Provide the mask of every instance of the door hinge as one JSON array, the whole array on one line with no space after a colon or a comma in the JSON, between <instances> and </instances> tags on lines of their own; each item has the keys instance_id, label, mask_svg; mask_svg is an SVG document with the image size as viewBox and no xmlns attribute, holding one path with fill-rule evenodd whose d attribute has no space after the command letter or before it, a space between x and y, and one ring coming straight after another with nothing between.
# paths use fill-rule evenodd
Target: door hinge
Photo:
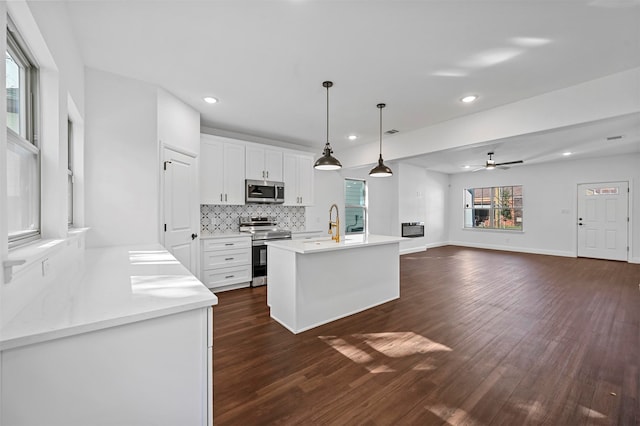
<instances>
[{"instance_id":1,"label":"door hinge","mask_svg":"<svg viewBox=\"0 0 640 426\"><path fill-rule=\"evenodd\" d=\"M165 222L164 227L164 232L167 232L167 225Z\"/></svg>"},{"instance_id":2,"label":"door hinge","mask_svg":"<svg viewBox=\"0 0 640 426\"><path fill-rule=\"evenodd\" d=\"M164 165L163 167L165 172L167 169L167 164L171 164L173 162L171 161L164 161Z\"/></svg>"}]
</instances>

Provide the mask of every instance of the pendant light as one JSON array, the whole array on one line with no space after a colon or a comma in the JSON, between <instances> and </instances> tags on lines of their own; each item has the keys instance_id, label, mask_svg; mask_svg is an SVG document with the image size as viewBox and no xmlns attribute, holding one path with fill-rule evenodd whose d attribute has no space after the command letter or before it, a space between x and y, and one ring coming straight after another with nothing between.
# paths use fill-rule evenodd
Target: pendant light
<instances>
[{"instance_id":1,"label":"pendant light","mask_svg":"<svg viewBox=\"0 0 640 426\"><path fill-rule=\"evenodd\" d=\"M330 154L333 154L333 151L329 143L329 89L334 84L330 81L325 81L321 84L327 89L327 140L324 148L323 155L314 163L314 168L320 170L336 170L342 167L341 163L334 157Z\"/></svg>"},{"instance_id":2,"label":"pendant light","mask_svg":"<svg viewBox=\"0 0 640 426\"><path fill-rule=\"evenodd\" d=\"M380 153L378 161L378 165L373 168L369 173L370 176L375 177L385 177L392 176L393 173L391 169L384 164L382 156L382 109L387 105L383 103L379 103L381 104L377 104L377 108L379 108L380 112Z\"/></svg>"}]
</instances>

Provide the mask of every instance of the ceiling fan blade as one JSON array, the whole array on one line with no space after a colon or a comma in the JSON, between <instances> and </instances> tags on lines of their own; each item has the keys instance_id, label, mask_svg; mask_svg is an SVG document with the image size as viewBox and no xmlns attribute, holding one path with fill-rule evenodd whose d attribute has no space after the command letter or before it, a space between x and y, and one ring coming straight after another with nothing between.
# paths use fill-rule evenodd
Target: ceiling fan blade
<instances>
[{"instance_id":1,"label":"ceiling fan blade","mask_svg":"<svg viewBox=\"0 0 640 426\"><path fill-rule=\"evenodd\" d=\"M519 164L523 163L523 160L520 160L516 161L506 162L500 163L496 163L495 166L499 166L515 164Z\"/></svg>"},{"instance_id":2,"label":"ceiling fan blade","mask_svg":"<svg viewBox=\"0 0 640 426\"><path fill-rule=\"evenodd\" d=\"M482 166L473 170L472 171L472 172L476 172L481 170L485 170L485 166Z\"/></svg>"}]
</instances>

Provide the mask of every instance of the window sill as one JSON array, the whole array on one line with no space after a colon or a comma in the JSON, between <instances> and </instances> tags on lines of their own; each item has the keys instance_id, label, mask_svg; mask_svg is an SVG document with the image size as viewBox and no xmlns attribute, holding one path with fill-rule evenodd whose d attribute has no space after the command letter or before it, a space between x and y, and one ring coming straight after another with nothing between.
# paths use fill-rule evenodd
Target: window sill
<instances>
[{"instance_id":1,"label":"window sill","mask_svg":"<svg viewBox=\"0 0 640 426\"><path fill-rule=\"evenodd\" d=\"M463 231L470 231L491 232L503 233L516 234L524 234L524 230L511 230L507 229L487 228L483 228L479 227L473 228L462 227Z\"/></svg>"},{"instance_id":2,"label":"window sill","mask_svg":"<svg viewBox=\"0 0 640 426\"><path fill-rule=\"evenodd\" d=\"M68 246L84 237L89 228L69 228L66 238L52 239L40 239L36 241L10 250L6 259L2 261L4 276L4 284L9 284L15 275L27 270L60 250L66 246Z\"/></svg>"}]
</instances>

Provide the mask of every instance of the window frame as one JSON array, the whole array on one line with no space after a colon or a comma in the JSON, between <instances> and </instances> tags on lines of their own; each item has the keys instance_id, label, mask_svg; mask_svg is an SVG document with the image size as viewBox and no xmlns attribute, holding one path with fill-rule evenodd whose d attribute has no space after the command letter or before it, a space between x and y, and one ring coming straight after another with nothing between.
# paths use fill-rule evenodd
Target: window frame
<instances>
[{"instance_id":1,"label":"window frame","mask_svg":"<svg viewBox=\"0 0 640 426\"><path fill-rule=\"evenodd\" d=\"M500 186L495 186L464 188L463 193L463 229L485 230L490 231L513 232L524 232L524 185L502 185ZM502 226L499 217L496 225L496 217L503 216L499 211L508 210L512 211L514 223L519 222L519 226L506 227ZM482 217L482 222L489 221L490 226L479 226L476 211L487 212ZM511 190L510 201L507 206L503 205L502 195L506 189ZM483 191L480 204L476 204L476 193L479 189ZM514 188L519 188L520 192L518 196L514 195ZM516 199L520 200L519 205L516 205ZM485 203L485 198L488 198L489 202ZM487 190L487 197L484 196Z\"/></svg>"},{"instance_id":2,"label":"window frame","mask_svg":"<svg viewBox=\"0 0 640 426\"><path fill-rule=\"evenodd\" d=\"M72 118L68 116L67 123L67 193L68 199L67 210L67 224L69 228L74 226L74 174L74 163L73 159L74 153L73 141L74 133L74 126Z\"/></svg>"},{"instance_id":3,"label":"window frame","mask_svg":"<svg viewBox=\"0 0 640 426\"><path fill-rule=\"evenodd\" d=\"M344 229L345 235L359 235L361 234L366 235L368 232L368 186L366 180L362 179L352 178L344 178L344 190L345 212L345 224ZM349 181L363 182L364 187L364 191L363 204L347 204L347 182ZM363 210L363 227L362 231L348 231L346 222L347 212L348 208L357 208Z\"/></svg>"},{"instance_id":4,"label":"window frame","mask_svg":"<svg viewBox=\"0 0 640 426\"><path fill-rule=\"evenodd\" d=\"M41 188L41 153L38 133L40 121L39 98L39 72L38 65L29 51L26 44L8 15L6 28L7 40L6 50L12 58L22 69L20 79L22 85L24 82L24 104L25 116L20 118L20 122L24 121L24 125L21 123L20 130L24 130L24 135L17 133L5 123L7 134L7 145L13 144L17 148L27 152L35 157L36 176L34 177L35 187L34 189L37 219L36 229L18 231L7 235L9 249L37 240L41 238L42 215Z\"/></svg>"}]
</instances>

